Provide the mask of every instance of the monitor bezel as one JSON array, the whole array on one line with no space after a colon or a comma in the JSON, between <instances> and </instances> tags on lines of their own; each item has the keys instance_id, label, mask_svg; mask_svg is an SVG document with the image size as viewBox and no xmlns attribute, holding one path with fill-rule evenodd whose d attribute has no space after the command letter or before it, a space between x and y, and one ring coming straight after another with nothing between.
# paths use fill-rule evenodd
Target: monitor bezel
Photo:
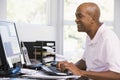
<instances>
[{"instance_id":1,"label":"monitor bezel","mask_svg":"<svg viewBox=\"0 0 120 80\"><path fill-rule=\"evenodd\" d=\"M11 24L9 25L13 24L14 26L15 31L18 42L19 46L18 44L20 51L20 53L19 54L15 54L12 56L16 57L14 56L18 55L20 60L19 61L14 63L8 60L6 53L7 54L5 51L5 49L2 42L1 31L0 34L0 43L2 54L0 56L5 56L1 58L2 66L6 66L8 69L8 67L11 68L16 67L16 64L18 66L17 62L18 64L19 62L19 66L22 66L21 57L22 52L21 49L20 40L19 39L17 30L16 25L14 22L4 21L0 21L2 27L3 24L4 26L7 25ZM9 27L9 26L8 25L8 27ZM6 65L6 63L7 63L7 64Z\"/></svg>"}]
</instances>

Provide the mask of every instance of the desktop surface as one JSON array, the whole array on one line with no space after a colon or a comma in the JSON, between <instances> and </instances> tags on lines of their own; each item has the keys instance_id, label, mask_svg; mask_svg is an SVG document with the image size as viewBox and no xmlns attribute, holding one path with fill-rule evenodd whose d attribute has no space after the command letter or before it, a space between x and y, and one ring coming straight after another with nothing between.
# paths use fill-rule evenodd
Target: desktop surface
<instances>
[{"instance_id":1,"label":"desktop surface","mask_svg":"<svg viewBox=\"0 0 120 80\"><path fill-rule=\"evenodd\" d=\"M52 72L49 72L49 69L48 72L44 70L46 70L46 67L48 68L48 66L46 66L44 64L43 68L41 67L43 69L36 70L38 69L31 69L25 68L21 68L21 71L20 72L22 75L15 77L7 78L9 77L5 78L0 78L0 80L61 80L72 79L70 78L74 79L72 78L76 79L77 77L77 80L80 76L73 75L69 75L64 73L59 73L61 72L55 73L54 70L52 74ZM53 64L54 66L52 67L55 67L55 64Z\"/></svg>"},{"instance_id":2,"label":"desktop surface","mask_svg":"<svg viewBox=\"0 0 120 80\"><path fill-rule=\"evenodd\" d=\"M56 80L60 79L58 80L65 79L63 80L68 79L73 78L71 79L75 78L75 79L80 77L81 76L73 75L50 75L41 70L37 70L27 69L22 68L24 69L21 69L21 72L25 74L20 77L24 77L22 78L26 77L34 79L40 79L47 80L45 79L49 80L47 79L51 80L49 79Z\"/></svg>"},{"instance_id":3,"label":"desktop surface","mask_svg":"<svg viewBox=\"0 0 120 80\"><path fill-rule=\"evenodd\" d=\"M37 79L33 79L21 78L0 78L0 80L35 80Z\"/></svg>"}]
</instances>

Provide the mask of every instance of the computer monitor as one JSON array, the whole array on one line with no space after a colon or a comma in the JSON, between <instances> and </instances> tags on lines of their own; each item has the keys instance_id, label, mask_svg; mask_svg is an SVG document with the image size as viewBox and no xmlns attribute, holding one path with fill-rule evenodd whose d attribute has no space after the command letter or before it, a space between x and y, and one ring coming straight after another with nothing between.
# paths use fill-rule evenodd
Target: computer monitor
<instances>
[{"instance_id":1,"label":"computer monitor","mask_svg":"<svg viewBox=\"0 0 120 80\"><path fill-rule=\"evenodd\" d=\"M21 67L22 64L21 59L21 50L18 36L15 23L13 22L4 21L0 21L0 61L1 59L0 63L1 61L0 66L0 68L6 69L13 68L19 66Z\"/></svg>"}]
</instances>

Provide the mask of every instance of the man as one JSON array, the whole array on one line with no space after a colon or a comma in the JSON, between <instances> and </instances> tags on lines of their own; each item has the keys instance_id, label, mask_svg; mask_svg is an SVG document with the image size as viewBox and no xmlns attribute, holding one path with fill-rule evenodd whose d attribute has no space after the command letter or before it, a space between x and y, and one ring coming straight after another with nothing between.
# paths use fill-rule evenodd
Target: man
<instances>
[{"instance_id":1,"label":"man","mask_svg":"<svg viewBox=\"0 0 120 80\"><path fill-rule=\"evenodd\" d=\"M94 3L90 2L86 3L84 3L79 6L78 7L75 14L76 14L76 20L75 20L77 25L78 31L79 32L86 32L88 36L87 35L86 44L86 48L82 59L76 63L76 65L72 63L66 62L68 61L58 62L58 68L63 71L68 70L72 72L73 74L88 77L89 79L96 80L120 80L120 41L113 31L110 30L106 28L105 24L99 21L100 14L100 10L98 6Z\"/></svg>"}]
</instances>

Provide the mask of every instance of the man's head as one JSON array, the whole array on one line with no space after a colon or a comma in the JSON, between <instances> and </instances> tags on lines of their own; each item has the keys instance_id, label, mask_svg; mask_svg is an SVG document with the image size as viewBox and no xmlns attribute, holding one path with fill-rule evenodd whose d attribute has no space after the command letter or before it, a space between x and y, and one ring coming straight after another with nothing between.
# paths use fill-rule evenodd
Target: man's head
<instances>
[{"instance_id":1,"label":"man's head","mask_svg":"<svg viewBox=\"0 0 120 80\"><path fill-rule=\"evenodd\" d=\"M98 6L94 3L90 2L86 3L84 3L79 6L78 7L75 14L76 16L76 21L75 19L78 29L79 32L87 32L87 33L94 27L92 26L99 25L100 10Z\"/></svg>"}]
</instances>

